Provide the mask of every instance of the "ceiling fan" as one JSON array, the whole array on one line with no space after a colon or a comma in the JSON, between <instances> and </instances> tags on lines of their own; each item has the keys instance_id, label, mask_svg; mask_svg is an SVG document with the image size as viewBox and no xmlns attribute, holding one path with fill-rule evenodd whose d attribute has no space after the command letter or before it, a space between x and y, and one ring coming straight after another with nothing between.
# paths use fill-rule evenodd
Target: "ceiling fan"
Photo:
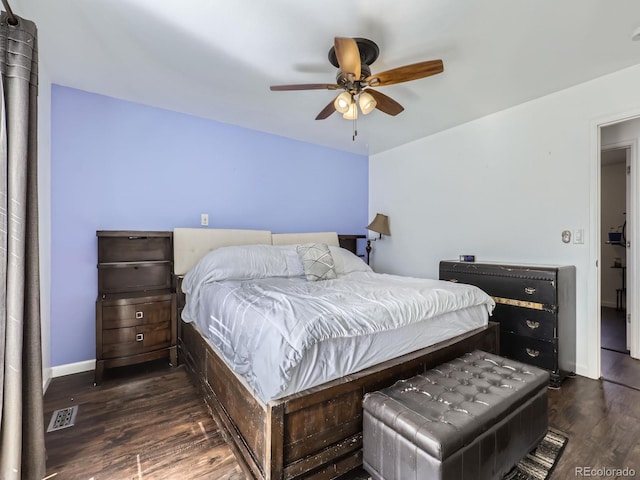
<instances>
[{"instance_id":1,"label":"ceiling fan","mask_svg":"<svg viewBox=\"0 0 640 480\"><path fill-rule=\"evenodd\" d=\"M331 64L338 68L335 83L280 85L270 86L271 91L306 90L344 90L317 115L316 120L326 119L335 111L342 113L345 119L356 120L358 113L358 105L362 114L367 114L376 109L393 116L405 110L400 104L388 96L373 88L405 82L422 78L441 73L444 69L442 60L435 60L425 61L396 68L375 74L371 73L370 65L378 58L379 50L377 44L370 40L363 38L357 38L335 37L334 46L330 49L328 57Z\"/></svg>"}]
</instances>

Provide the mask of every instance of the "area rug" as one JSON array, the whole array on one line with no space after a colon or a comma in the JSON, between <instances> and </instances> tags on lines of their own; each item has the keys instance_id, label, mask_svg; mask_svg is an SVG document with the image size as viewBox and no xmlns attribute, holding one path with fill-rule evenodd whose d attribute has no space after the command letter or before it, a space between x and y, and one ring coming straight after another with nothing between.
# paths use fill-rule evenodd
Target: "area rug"
<instances>
[{"instance_id":1,"label":"area rug","mask_svg":"<svg viewBox=\"0 0 640 480\"><path fill-rule=\"evenodd\" d=\"M568 441L568 437L562 433L549 428L547 434L535 449L518 463L511 472L504 477L504 480L545 480L549 478L559 459Z\"/></svg>"}]
</instances>

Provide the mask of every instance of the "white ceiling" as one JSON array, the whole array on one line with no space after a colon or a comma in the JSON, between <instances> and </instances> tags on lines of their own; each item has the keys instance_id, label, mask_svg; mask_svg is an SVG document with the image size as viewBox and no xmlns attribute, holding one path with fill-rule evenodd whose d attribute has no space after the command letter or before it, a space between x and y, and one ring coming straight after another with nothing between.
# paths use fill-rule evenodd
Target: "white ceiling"
<instances>
[{"instance_id":1,"label":"white ceiling","mask_svg":"<svg viewBox=\"0 0 640 480\"><path fill-rule=\"evenodd\" d=\"M9 0L16 14L35 21L39 29L40 62L54 83L215 120L361 154L373 154L538 97L640 63L640 42L631 42L631 34L640 24L640 0L401 0L324 0L316 2L283 0ZM381 55L371 67L373 73L424 60L442 58L445 68L444 74L379 89L406 107L403 113L394 118L377 111L358 119L356 142L352 141L352 124L336 113L322 122L313 119L337 93L325 90L272 92L269 85L295 83L334 83L336 70L326 58L335 36L366 37L378 43Z\"/></svg>"}]
</instances>

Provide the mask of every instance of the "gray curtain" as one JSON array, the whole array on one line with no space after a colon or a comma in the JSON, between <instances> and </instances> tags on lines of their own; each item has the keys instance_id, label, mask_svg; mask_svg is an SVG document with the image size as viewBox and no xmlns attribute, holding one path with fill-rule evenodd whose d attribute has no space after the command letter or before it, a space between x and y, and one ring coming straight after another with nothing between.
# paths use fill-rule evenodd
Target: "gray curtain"
<instances>
[{"instance_id":1,"label":"gray curtain","mask_svg":"<svg viewBox=\"0 0 640 480\"><path fill-rule=\"evenodd\" d=\"M45 475L45 464L40 316L37 189L37 31L34 23L20 18L17 25L10 25L5 12L0 17L0 71L1 75L0 104L0 238L0 369L0 476L3 480L18 479L42 479Z\"/></svg>"}]
</instances>

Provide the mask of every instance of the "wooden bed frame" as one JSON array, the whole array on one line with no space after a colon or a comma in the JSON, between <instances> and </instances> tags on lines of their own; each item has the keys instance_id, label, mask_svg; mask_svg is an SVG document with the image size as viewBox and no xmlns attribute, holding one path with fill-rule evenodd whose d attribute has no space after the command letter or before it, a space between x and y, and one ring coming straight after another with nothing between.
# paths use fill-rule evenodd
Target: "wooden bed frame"
<instances>
[{"instance_id":1,"label":"wooden bed frame","mask_svg":"<svg viewBox=\"0 0 640 480\"><path fill-rule=\"evenodd\" d=\"M252 393L211 347L192 324L178 319L180 328L178 342L180 362L186 364L193 379L201 389L210 412L222 430L238 461L248 478L266 480L289 480L305 478L322 479L335 479L362 465L362 398L365 393L389 386L401 379L410 377L475 349L496 353L499 342L499 325L492 322L487 326L374 366L358 372L265 404ZM184 296L180 290L181 277L177 276L178 312L184 305Z\"/></svg>"}]
</instances>

